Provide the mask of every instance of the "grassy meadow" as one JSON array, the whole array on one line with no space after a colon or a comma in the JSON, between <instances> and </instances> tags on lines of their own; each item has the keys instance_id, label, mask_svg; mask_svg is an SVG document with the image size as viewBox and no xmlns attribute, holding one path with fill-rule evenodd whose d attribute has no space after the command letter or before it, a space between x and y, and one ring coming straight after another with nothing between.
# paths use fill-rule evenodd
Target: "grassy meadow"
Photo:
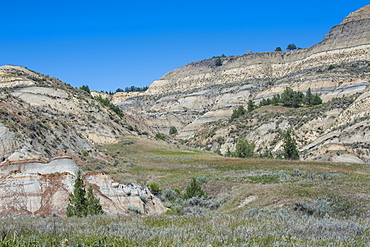
<instances>
[{"instance_id":1,"label":"grassy meadow","mask_svg":"<svg viewBox=\"0 0 370 247\"><path fill-rule=\"evenodd\" d=\"M86 171L99 169L110 172L114 178L121 182L133 182L142 183L152 188L168 209L165 214L145 216L133 211L131 217L100 216L81 218L36 217L0 218L0 246L370 246L370 169L369 165L323 163L279 160L227 158L177 145L132 137L128 137L117 143L101 147L101 150L109 154L116 161L111 164L103 163L86 165L81 167ZM200 185L208 197L184 199L183 195L193 177Z\"/></svg>"}]
</instances>

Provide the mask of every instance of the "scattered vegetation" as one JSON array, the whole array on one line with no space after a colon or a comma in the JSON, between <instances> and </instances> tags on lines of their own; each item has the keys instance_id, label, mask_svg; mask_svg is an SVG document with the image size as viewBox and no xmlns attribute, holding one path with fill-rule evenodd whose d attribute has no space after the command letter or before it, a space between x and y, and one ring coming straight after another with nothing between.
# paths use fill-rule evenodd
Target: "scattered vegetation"
<instances>
[{"instance_id":1,"label":"scattered vegetation","mask_svg":"<svg viewBox=\"0 0 370 247\"><path fill-rule=\"evenodd\" d=\"M111 110L117 114L120 118L123 118L124 116L124 114L120 108L109 101L109 99L105 98L100 97L102 96L98 96L94 98L97 99L102 105L106 106Z\"/></svg>"},{"instance_id":2,"label":"scattered vegetation","mask_svg":"<svg viewBox=\"0 0 370 247\"><path fill-rule=\"evenodd\" d=\"M164 140L162 141L166 140L166 136L163 134L159 132L157 132L155 136L155 139L160 140Z\"/></svg>"},{"instance_id":3,"label":"scattered vegetation","mask_svg":"<svg viewBox=\"0 0 370 247\"><path fill-rule=\"evenodd\" d=\"M115 91L118 92L142 92L146 91L149 87L147 86L141 87L132 86L128 87L124 87L126 88L124 90L119 88Z\"/></svg>"},{"instance_id":4,"label":"scattered vegetation","mask_svg":"<svg viewBox=\"0 0 370 247\"><path fill-rule=\"evenodd\" d=\"M218 66L222 66L222 62L220 57L218 57L215 61L215 65Z\"/></svg>"},{"instance_id":5,"label":"scattered vegetation","mask_svg":"<svg viewBox=\"0 0 370 247\"><path fill-rule=\"evenodd\" d=\"M90 93L90 90L88 85L82 85L79 89L84 91L88 93Z\"/></svg>"},{"instance_id":6,"label":"scattered vegetation","mask_svg":"<svg viewBox=\"0 0 370 247\"><path fill-rule=\"evenodd\" d=\"M178 134L178 131L176 127L172 126L171 126L169 131L169 135L174 136Z\"/></svg>"},{"instance_id":7,"label":"scattered vegetation","mask_svg":"<svg viewBox=\"0 0 370 247\"><path fill-rule=\"evenodd\" d=\"M246 114L247 112L243 106L239 106L238 108L234 110L229 121L230 122L234 121L235 119L240 117Z\"/></svg>"},{"instance_id":8,"label":"scattered vegetation","mask_svg":"<svg viewBox=\"0 0 370 247\"><path fill-rule=\"evenodd\" d=\"M276 94L270 99L262 99L260 102L259 107L265 106L268 105L273 105L277 106L277 105L281 104L286 107L290 107L297 108L303 105L309 106L313 106L322 104L322 100L320 96L317 94L312 94L310 87L306 92L306 96L301 92L292 90L290 87L287 87L281 95L280 94Z\"/></svg>"}]
</instances>

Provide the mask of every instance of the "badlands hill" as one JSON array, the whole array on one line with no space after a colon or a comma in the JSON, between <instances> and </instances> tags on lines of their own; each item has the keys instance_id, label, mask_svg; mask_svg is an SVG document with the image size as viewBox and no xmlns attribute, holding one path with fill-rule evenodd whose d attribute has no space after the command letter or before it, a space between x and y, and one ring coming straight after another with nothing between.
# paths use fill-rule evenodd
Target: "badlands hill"
<instances>
[{"instance_id":1,"label":"badlands hill","mask_svg":"<svg viewBox=\"0 0 370 247\"><path fill-rule=\"evenodd\" d=\"M346 17L339 25L333 27L320 43L308 48L283 52L277 51L208 59L188 64L164 75L160 80L154 81L147 91L129 98L125 95L120 103L120 95L113 97L123 111L141 119L157 131L167 134L172 125L180 131L176 138L188 141L190 145L214 151L219 149L223 155L229 147L232 151L238 139L246 137L256 143L257 153L266 148L277 154L281 148L281 133L289 128L293 128L303 159L348 162L369 162L369 123L370 42L370 4ZM232 111L240 105L246 106L248 101L252 100L257 104L263 99L272 98L274 94L282 93L287 86L304 93L310 88L312 92L320 95L324 102L322 108L311 108L285 114L290 109L267 109L271 114L265 114L263 110L246 117L243 124L233 125L221 121L229 119ZM216 63L217 59L221 59L221 65ZM263 114L264 121L259 121ZM209 134L211 128L213 133Z\"/></svg>"},{"instance_id":2,"label":"badlands hill","mask_svg":"<svg viewBox=\"0 0 370 247\"><path fill-rule=\"evenodd\" d=\"M7 65L0 67L0 153L1 160L0 167L0 216L5 215L33 214L31 215L51 214L64 215L68 201L68 195L72 191L74 178L78 169L83 169L90 172L85 177L87 183L93 185L97 196L100 198L103 208L107 213L124 215L129 213L128 209L131 205L136 207L143 213L154 213L163 212L164 208L159 200L153 196L147 188L131 183L121 183L111 178L108 173L102 171L99 167L111 165L116 161L110 156L98 150L98 146L103 144L114 143L124 136L138 135L144 133L150 136L151 130L136 119L124 114L118 114L109 107L103 105L88 93L82 90L74 88L54 78L46 76L19 66Z\"/></svg>"},{"instance_id":3,"label":"badlands hill","mask_svg":"<svg viewBox=\"0 0 370 247\"><path fill-rule=\"evenodd\" d=\"M186 141L188 145L225 154L228 149L232 151L238 139L245 138L256 143L256 152L261 153L267 148L276 155L281 149L281 134L289 128L293 128L301 153L301 159L308 160L369 163L370 129L370 86L370 4L351 14L331 30L319 44L305 49L283 52L269 52L228 57L220 57L222 65L216 64L216 58L191 63L166 74L159 80L154 82L145 93L116 93L108 102L94 97L99 95L104 98L110 97L99 93L92 94L72 87L56 79L19 66L8 65L0 67L0 215L64 215L77 169L85 170L85 181L94 187L96 196L100 198L104 210L110 214L128 215L132 207L144 214L161 213L167 209L146 187L130 182L123 183L112 178L107 171L119 171L129 177L135 175L138 181L143 175L138 165L132 174L125 170L127 164L134 166L126 157L137 155L137 143L147 143L148 138L158 131L167 134L172 125L180 131L176 138ZM234 109L241 105L245 107L250 99L257 103L283 91L287 87L304 92L309 88L315 93L320 94L325 103L319 106L291 109L281 107L262 107L231 123L227 121ZM138 155L151 173L146 175L145 182L155 177L153 165L163 166L161 145L154 143L155 155ZM178 168L178 160L185 162L188 158L188 153L182 157L170 157L175 163L172 167ZM135 136L135 141L119 141ZM109 152L108 143L115 148ZM114 104L118 105L123 112L118 111ZM123 152L127 146L130 152ZM211 157L217 160L221 157Z\"/></svg>"}]
</instances>

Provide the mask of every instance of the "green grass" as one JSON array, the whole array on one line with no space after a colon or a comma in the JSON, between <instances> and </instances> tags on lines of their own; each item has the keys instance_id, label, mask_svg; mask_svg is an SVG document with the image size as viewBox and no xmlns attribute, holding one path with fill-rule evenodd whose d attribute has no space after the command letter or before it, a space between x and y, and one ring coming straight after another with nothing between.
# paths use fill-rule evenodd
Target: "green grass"
<instances>
[{"instance_id":1,"label":"green grass","mask_svg":"<svg viewBox=\"0 0 370 247\"><path fill-rule=\"evenodd\" d=\"M179 189L183 194L192 177L207 177L207 183L202 185L206 191L209 198L220 200L226 196L230 196L229 201L216 210L220 213L232 213L240 211L240 202L250 195L255 195L258 199L247 204L243 208L251 207L262 208L269 206L293 208L295 203L301 201L311 202L320 198L326 198L330 200L338 200L335 198L343 198L344 208L350 208L347 204L354 205L362 205L357 210L348 210L348 216L370 214L370 196L369 179L370 169L367 165L355 164L340 164L320 162L308 162L283 160L226 158L213 154L180 146L176 146L156 141L130 137L118 143L105 146L100 148L116 159L123 161L116 167L109 167L110 170L119 169L125 171L112 174L115 178L121 181L134 181L145 184L156 183L163 189ZM126 167L126 163L134 163L133 167ZM338 216L342 217L347 214L340 213L337 209ZM133 142L129 145L122 145L128 142Z\"/></svg>"},{"instance_id":2,"label":"green grass","mask_svg":"<svg viewBox=\"0 0 370 247\"><path fill-rule=\"evenodd\" d=\"M162 198L167 206L171 208L168 214L157 216L135 216L123 218L119 217L103 216L80 218L0 218L0 246L59 246L67 239L66 246L252 246L369 246L370 242L370 169L368 165L278 160L226 158L213 154L167 144L162 142L131 137L117 143L100 147L100 149L112 157L112 164L105 163L99 164L102 168L113 172L112 176L121 181L132 181L146 184L157 183L162 190L168 188L181 190L178 198L170 201ZM192 178L198 178L203 181L201 185L208 197L191 206L188 201L181 198ZM317 216L294 210L297 203L308 205L325 213ZM212 208L209 205L218 203L218 207ZM119 162L113 166L114 159Z\"/></svg>"}]
</instances>

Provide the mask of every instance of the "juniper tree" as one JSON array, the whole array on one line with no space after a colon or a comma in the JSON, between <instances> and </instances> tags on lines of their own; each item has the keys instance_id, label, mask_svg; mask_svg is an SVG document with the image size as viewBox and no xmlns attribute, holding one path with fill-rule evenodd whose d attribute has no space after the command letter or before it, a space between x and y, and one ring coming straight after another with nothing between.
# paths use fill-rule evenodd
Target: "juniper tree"
<instances>
[{"instance_id":1,"label":"juniper tree","mask_svg":"<svg viewBox=\"0 0 370 247\"><path fill-rule=\"evenodd\" d=\"M175 128L177 127L171 126L169 132L170 135L174 135L173 136L178 134L178 130Z\"/></svg>"},{"instance_id":2,"label":"juniper tree","mask_svg":"<svg viewBox=\"0 0 370 247\"><path fill-rule=\"evenodd\" d=\"M73 216L80 216L78 217L86 216L87 212L87 202L85 197L86 193L84 182L82 177L81 176L81 171L79 170L76 177L74 187L73 194L72 192L69 196L69 203L67 207L67 215L68 217Z\"/></svg>"},{"instance_id":3,"label":"juniper tree","mask_svg":"<svg viewBox=\"0 0 370 247\"><path fill-rule=\"evenodd\" d=\"M195 197L205 197L206 195L205 193L202 189L200 185L196 180L194 177L191 182L186 188L186 193L184 195L184 199L189 199Z\"/></svg>"},{"instance_id":4,"label":"juniper tree","mask_svg":"<svg viewBox=\"0 0 370 247\"><path fill-rule=\"evenodd\" d=\"M233 112L230 118L229 122L231 122L235 119L246 114L247 112L244 107L240 105L237 109L233 110Z\"/></svg>"},{"instance_id":5,"label":"juniper tree","mask_svg":"<svg viewBox=\"0 0 370 247\"><path fill-rule=\"evenodd\" d=\"M284 141L283 147L284 151L284 156L286 159L297 160L299 159L299 152L297 148L297 145L295 140L292 136L291 129L288 129L286 133L285 132L284 137L283 141Z\"/></svg>"},{"instance_id":6,"label":"juniper tree","mask_svg":"<svg viewBox=\"0 0 370 247\"><path fill-rule=\"evenodd\" d=\"M239 140L237 144L236 145L236 149L233 155L233 156L243 158L249 158L254 156L255 143L249 143L248 140Z\"/></svg>"},{"instance_id":7,"label":"juniper tree","mask_svg":"<svg viewBox=\"0 0 370 247\"><path fill-rule=\"evenodd\" d=\"M100 200L93 195L93 190L91 185L89 186L87 195L86 197L86 192L83 178L80 170L79 170L76 177L74 187L73 193L70 193L69 198L69 203L67 207L67 213L66 213L68 217L72 216L76 216L81 217L88 215L95 215L104 213L100 204Z\"/></svg>"},{"instance_id":8,"label":"juniper tree","mask_svg":"<svg viewBox=\"0 0 370 247\"><path fill-rule=\"evenodd\" d=\"M310 105L318 105L322 104L322 100L320 96L317 94L316 94L311 98L310 103Z\"/></svg>"},{"instance_id":9,"label":"juniper tree","mask_svg":"<svg viewBox=\"0 0 370 247\"><path fill-rule=\"evenodd\" d=\"M311 100L313 97L313 95L310 88L309 87L306 93L305 100L308 105L311 105Z\"/></svg>"},{"instance_id":10,"label":"juniper tree","mask_svg":"<svg viewBox=\"0 0 370 247\"><path fill-rule=\"evenodd\" d=\"M102 214L104 213L102 209L102 207L100 203L100 200L94 196L92 186L90 185L88 189L86 200L87 204L87 215L95 215Z\"/></svg>"},{"instance_id":11,"label":"juniper tree","mask_svg":"<svg viewBox=\"0 0 370 247\"><path fill-rule=\"evenodd\" d=\"M248 108L247 106L248 112L251 112L257 108L257 107L254 102L253 100L249 100L248 103Z\"/></svg>"}]
</instances>

